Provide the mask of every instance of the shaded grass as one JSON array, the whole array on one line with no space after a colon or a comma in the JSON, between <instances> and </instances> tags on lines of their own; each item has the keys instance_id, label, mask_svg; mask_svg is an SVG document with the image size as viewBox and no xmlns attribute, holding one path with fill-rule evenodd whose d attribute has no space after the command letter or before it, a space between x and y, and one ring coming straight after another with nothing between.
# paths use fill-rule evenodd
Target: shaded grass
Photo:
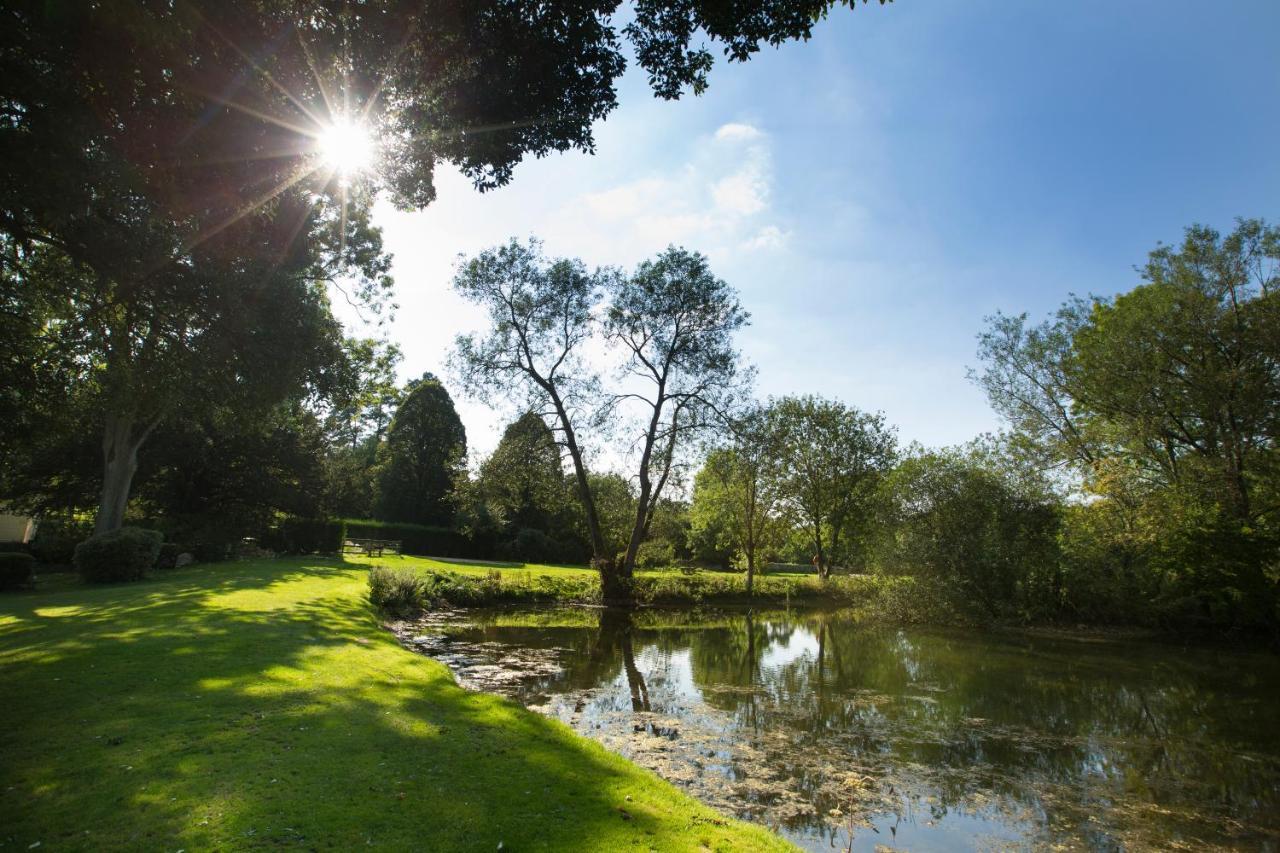
<instances>
[{"instance_id":1,"label":"shaded grass","mask_svg":"<svg viewBox=\"0 0 1280 853\"><path fill-rule=\"evenodd\" d=\"M584 738L509 701L459 689L444 666L401 649L367 606L364 567L335 561L300 558L191 567L127 586L48 590L0 595L0 843L5 849L104 850L249 849L281 846L324 850L371 849L534 849L786 849L785 843L761 828L725 819L653 776Z\"/></svg>"}]
</instances>

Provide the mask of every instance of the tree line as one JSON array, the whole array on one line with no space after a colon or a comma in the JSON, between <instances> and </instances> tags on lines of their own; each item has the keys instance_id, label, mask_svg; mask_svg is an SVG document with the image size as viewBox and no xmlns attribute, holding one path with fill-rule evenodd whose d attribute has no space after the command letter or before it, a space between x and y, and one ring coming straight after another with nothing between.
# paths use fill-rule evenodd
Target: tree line
<instances>
[{"instance_id":1,"label":"tree line","mask_svg":"<svg viewBox=\"0 0 1280 853\"><path fill-rule=\"evenodd\" d=\"M446 528L465 538L476 555L539 562L592 563L611 597L623 600L636 567L694 565L742 569L750 580L770 562L811 564L822 577L841 570L931 577L983 616L1267 629L1277 624L1280 387L1280 309L1275 289L1280 230L1249 219L1225 236L1197 225L1179 246L1153 250L1139 286L1114 298L1071 298L1048 320L1033 326L1025 316L995 315L979 337L979 367L972 372L1008 429L953 448L900 447L884 415L811 394L753 402L751 373L734 341L749 317L730 288L698 253L672 247L629 272L545 256L537 241L508 243L461 261L452 286L488 314L482 330L457 337L450 364L451 385L516 414L489 457L469 461L465 431L445 384L432 375L397 386L398 349L376 341L332 337L321 385L305 385L249 417L234 403L176 412L152 435L128 511L138 518L158 519L180 539L229 543L268 526L282 514L376 519ZM24 406L28 434L11 437L3 481L12 501L52 519L88 518L98 498L93 400L69 395L50 407Z\"/></svg>"}]
</instances>

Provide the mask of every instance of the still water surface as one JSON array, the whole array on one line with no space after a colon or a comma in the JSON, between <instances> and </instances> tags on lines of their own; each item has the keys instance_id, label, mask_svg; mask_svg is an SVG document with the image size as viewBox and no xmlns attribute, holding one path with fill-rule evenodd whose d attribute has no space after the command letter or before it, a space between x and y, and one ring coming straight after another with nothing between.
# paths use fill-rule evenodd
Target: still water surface
<instances>
[{"instance_id":1,"label":"still water surface","mask_svg":"<svg viewBox=\"0 0 1280 853\"><path fill-rule=\"evenodd\" d=\"M400 628L404 642L451 665L464 685L510 696L645 766L723 811L765 824L811 850L1128 849L1280 849L1280 660L1273 655L1130 641L1102 641L867 626L839 614L565 611L477 611L439 615Z\"/></svg>"}]
</instances>

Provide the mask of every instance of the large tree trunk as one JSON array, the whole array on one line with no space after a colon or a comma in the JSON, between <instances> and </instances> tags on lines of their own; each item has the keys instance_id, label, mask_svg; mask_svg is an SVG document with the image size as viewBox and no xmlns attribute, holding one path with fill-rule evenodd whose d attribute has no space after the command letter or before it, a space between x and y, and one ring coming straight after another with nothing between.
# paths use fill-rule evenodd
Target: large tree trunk
<instances>
[{"instance_id":1,"label":"large tree trunk","mask_svg":"<svg viewBox=\"0 0 1280 853\"><path fill-rule=\"evenodd\" d=\"M827 558L824 549L820 523L814 525L814 531L818 574L821 580L826 580L829 575L829 567L827 563Z\"/></svg>"},{"instance_id":2,"label":"large tree trunk","mask_svg":"<svg viewBox=\"0 0 1280 853\"><path fill-rule=\"evenodd\" d=\"M549 385L546 390L551 399L565 436L565 445L569 451L586 519L592 552L591 566L600 574L602 598L605 604L631 604L634 600L628 574L625 578L620 575L612 554L608 553L584 460L568 413L558 395Z\"/></svg>"},{"instance_id":3,"label":"large tree trunk","mask_svg":"<svg viewBox=\"0 0 1280 853\"><path fill-rule=\"evenodd\" d=\"M103 441L103 487L100 505L95 524L95 533L104 533L119 529L123 524L130 493L132 480L137 468L137 452L149 429L138 437L134 436L135 417L130 415L107 415Z\"/></svg>"}]
</instances>

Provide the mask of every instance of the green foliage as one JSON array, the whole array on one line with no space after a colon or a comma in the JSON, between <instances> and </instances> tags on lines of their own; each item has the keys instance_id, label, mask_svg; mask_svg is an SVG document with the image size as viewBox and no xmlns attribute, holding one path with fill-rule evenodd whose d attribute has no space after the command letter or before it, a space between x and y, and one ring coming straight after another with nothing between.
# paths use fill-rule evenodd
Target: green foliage
<instances>
[{"instance_id":1,"label":"green foliage","mask_svg":"<svg viewBox=\"0 0 1280 853\"><path fill-rule=\"evenodd\" d=\"M35 559L31 554L11 551L9 552L0 552L0 589L15 589L25 586L30 583L33 574Z\"/></svg>"},{"instance_id":2,"label":"green foliage","mask_svg":"<svg viewBox=\"0 0 1280 853\"><path fill-rule=\"evenodd\" d=\"M540 574L524 571L504 572L493 570L482 576L452 572L430 570L421 575L424 600L445 603L454 606L476 606L488 604L541 603L563 603L596 604L600 602L599 580L591 575L562 575Z\"/></svg>"},{"instance_id":3,"label":"green foliage","mask_svg":"<svg viewBox=\"0 0 1280 853\"><path fill-rule=\"evenodd\" d=\"M507 427L496 449L481 466L475 481L459 488L459 518L462 527L479 546L492 544L488 550L501 557L534 562L585 562L591 550L579 533L581 507L570 481L566 480L559 448L551 431L537 414L526 413ZM486 553L484 547L477 547L478 553Z\"/></svg>"},{"instance_id":4,"label":"green foliage","mask_svg":"<svg viewBox=\"0 0 1280 853\"><path fill-rule=\"evenodd\" d=\"M787 526L781 511L783 477L776 460L780 452L777 433L768 410L754 408L735 419L731 427L732 443L728 447L711 450L694 480L693 504L689 510L693 536L709 555L724 554L718 561L725 566L736 556L749 572L757 571L784 539Z\"/></svg>"},{"instance_id":5,"label":"green foliage","mask_svg":"<svg viewBox=\"0 0 1280 853\"><path fill-rule=\"evenodd\" d=\"M216 543L230 547L269 526L280 515L316 517L323 488L324 435L317 416L299 401L289 401L251 418L230 408L221 407L184 417L175 417L156 429L148 444L148 454L140 464L133 489L135 506L143 507L171 541Z\"/></svg>"},{"instance_id":6,"label":"green foliage","mask_svg":"<svg viewBox=\"0 0 1280 853\"><path fill-rule=\"evenodd\" d=\"M677 560L675 552L671 542L666 540L650 540L643 543L639 548L636 559L636 565L641 568L651 569L656 568L670 568L676 565Z\"/></svg>"},{"instance_id":7,"label":"green foliage","mask_svg":"<svg viewBox=\"0 0 1280 853\"><path fill-rule=\"evenodd\" d=\"M191 548L191 552L195 561L199 563L215 563L224 561L228 559L230 552L229 546L223 541L207 541L194 544ZM279 550L284 550L283 545ZM266 547L273 548L268 544Z\"/></svg>"},{"instance_id":8,"label":"green foliage","mask_svg":"<svg viewBox=\"0 0 1280 853\"><path fill-rule=\"evenodd\" d=\"M380 539L400 542L402 553L420 556L455 557L467 558L476 556L472 543L462 533L446 527L365 520L348 519L344 521L347 539Z\"/></svg>"},{"instance_id":9,"label":"green foliage","mask_svg":"<svg viewBox=\"0 0 1280 853\"><path fill-rule=\"evenodd\" d=\"M375 607L392 615L405 616L422 609L425 603L424 594L425 584L419 574L411 569L390 568L376 564L370 568L368 576L369 600Z\"/></svg>"},{"instance_id":10,"label":"green foliage","mask_svg":"<svg viewBox=\"0 0 1280 853\"><path fill-rule=\"evenodd\" d=\"M439 381L429 374L411 384L387 431L386 442L378 451L376 512L381 520L433 525L450 525L454 515L453 495L465 461L466 449L465 431L449 393Z\"/></svg>"},{"instance_id":11,"label":"green foliage","mask_svg":"<svg viewBox=\"0 0 1280 853\"><path fill-rule=\"evenodd\" d=\"M345 533L344 523L340 520L310 518L288 517L280 521L273 536L264 544L272 549L291 554L336 554L341 551Z\"/></svg>"},{"instance_id":12,"label":"green foliage","mask_svg":"<svg viewBox=\"0 0 1280 853\"><path fill-rule=\"evenodd\" d=\"M820 574L828 575L835 559L840 559L842 539L848 544L847 534L870 522L877 483L893 463L896 445L895 429L886 425L883 414L868 414L844 403L813 396L783 398L772 402L768 414L768 430L777 451L776 458L779 498L792 518L794 526L803 528L810 534Z\"/></svg>"},{"instance_id":13,"label":"green foliage","mask_svg":"<svg viewBox=\"0 0 1280 853\"><path fill-rule=\"evenodd\" d=\"M1280 560L1280 423L1276 403L1280 395L1280 230L1256 220L1241 220L1226 237L1204 226L1189 227L1180 246L1162 246L1151 253L1140 286L1113 299L1071 300L1047 323L1029 329L1024 318L994 317L979 350L987 366L977 377L995 407L1014 427L1014 448L1041 466L1065 470L1064 487L1077 490L1082 504L1066 511L1056 603L1073 618L1149 622L1171 627L1273 631L1280 627L1276 567Z\"/></svg>"},{"instance_id":14,"label":"green foliage","mask_svg":"<svg viewBox=\"0 0 1280 853\"><path fill-rule=\"evenodd\" d=\"M41 564L65 566L72 563L76 546L90 535L90 531L79 525L62 523L50 520L40 521L30 547L31 552Z\"/></svg>"},{"instance_id":15,"label":"green foliage","mask_svg":"<svg viewBox=\"0 0 1280 853\"><path fill-rule=\"evenodd\" d=\"M160 532L131 527L124 527L117 530L96 534L75 547L74 555L75 567L85 581L93 583L141 580L155 564L163 539Z\"/></svg>"},{"instance_id":16,"label":"green foliage","mask_svg":"<svg viewBox=\"0 0 1280 853\"><path fill-rule=\"evenodd\" d=\"M1021 492L1016 483L1007 480L980 445L965 449L915 453L902 461L883 486L887 497L888 529L881 547L880 564L887 573L919 575L954 587L957 599L979 608L989 617L1012 615L1018 607L1038 609L1040 615L1056 614L1060 592L1058 540L1059 519L1056 504L1042 495Z\"/></svg>"},{"instance_id":17,"label":"green foliage","mask_svg":"<svg viewBox=\"0 0 1280 853\"><path fill-rule=\"evenodd\" d=\"M497 550L497 556L503 559L535 563L557 563L571 561L581 552L571 546L567 547L540 530L526 527L519 529L515 537L500 546Z\"/></svg>"}]
</instances>

